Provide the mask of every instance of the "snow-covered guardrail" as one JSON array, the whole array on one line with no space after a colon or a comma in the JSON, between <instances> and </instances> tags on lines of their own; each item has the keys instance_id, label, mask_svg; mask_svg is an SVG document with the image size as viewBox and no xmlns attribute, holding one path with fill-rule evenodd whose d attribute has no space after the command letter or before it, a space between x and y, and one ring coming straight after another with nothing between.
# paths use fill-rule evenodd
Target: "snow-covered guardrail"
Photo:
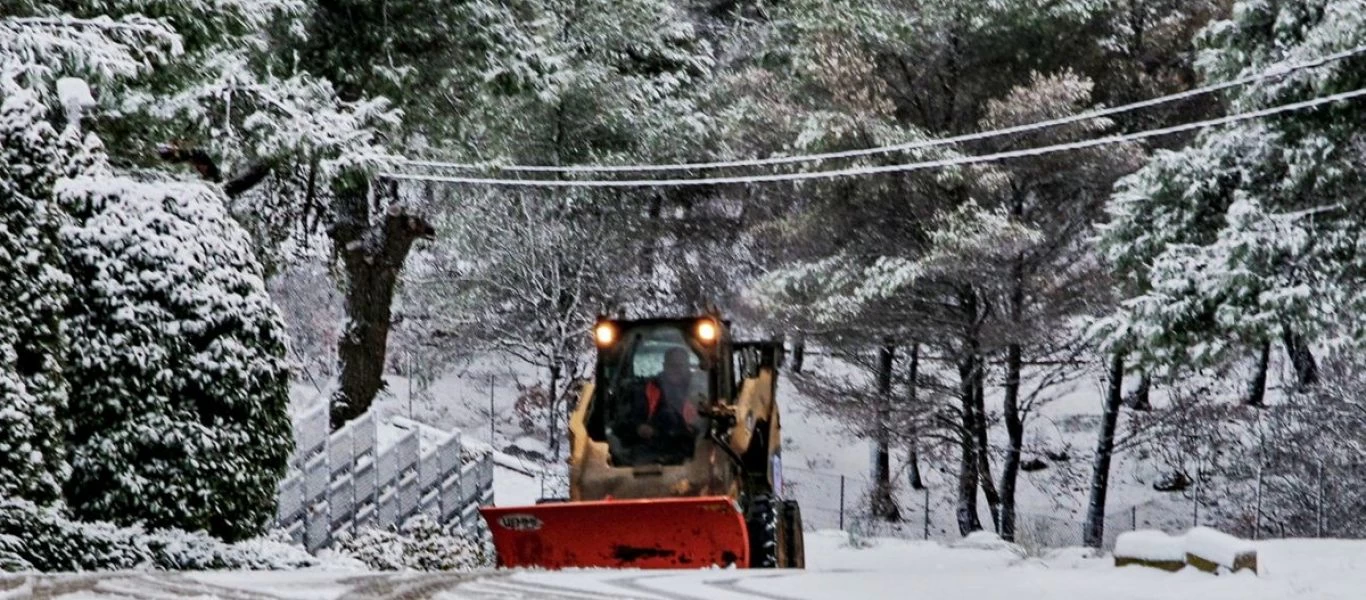
<instances>
[{"instance_id":1,"label":"snow-covered guardrail","mask_svg":"<svg viewBox=\"0 0 1366 600\"><path fill-rule=\"evenodd\" d=\"M280 484L277 523L294 541L314 552L329 545L338 533L353 533L364 526L396 526L416 514L424 512L444 524L475 525L478 506L492 503L493 457L487 452L473 452L462 446L458 432L443 431L406 419L397 418L378 424L370 412L329 435L325 403L294 420L296 450L290 461L290 471Z\"/></svg>"},{"instance_id":2,"label":"snow-covered guardrail","mask_svg":"<svg viewBox=\"0 0 1366 600\"><path fill-rule=\"evenodd\" d=\"M1116 566L1140 565L1171 571L1179 571L1188 565L1200 570L1213 573L1223 571L1236 572L1246 570L1256 574L1258 570L1257 553L1254 543L1205 527L1192 528L1184 536L1171 536L1159 531L1143 530L1124 533L1118 536L1113 554Z\"/></svg>"}]
</instances>

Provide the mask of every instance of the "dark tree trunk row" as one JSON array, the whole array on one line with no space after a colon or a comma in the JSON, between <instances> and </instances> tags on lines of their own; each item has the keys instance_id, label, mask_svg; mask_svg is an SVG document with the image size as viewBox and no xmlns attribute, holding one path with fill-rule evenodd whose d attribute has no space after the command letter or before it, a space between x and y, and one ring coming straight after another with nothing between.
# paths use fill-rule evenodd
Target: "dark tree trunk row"
<instances>
[{"instance_id":1,"label":"dark tree trunk row","mask_svg":"<svg viewBox=\"0 0 1366 600\"><path fill-rule=\"evenodd\" d=\"M918 403L919 363L919 344L912 344L910 349L909 360L907 390L907 404L908 410L919 411ZM924 487L918 463L919 458L916 442L917 432L913 430L908 437L912 440L908 458L909 479L912 489L923 491Z\"/></svg>"},{"instance_id":2,"label":"dark tree trunk row","mask_svg":"<svg viewBox=\"0 0 1366 600\"><path fill-rule=\"evenodd\" d=\"M1124 355L1118 352L1113 355L1109 373L1109 382L1093 469L1086 520L1083 529L1083 542L1086 547L1101 548L1104 538L1104 525L1108 486L1108 481L1114 448L1119 411L1122 409L1123 389Z\"/></svg>"},{"instance_id":3,"label":"dark tree trunk row","mask_svg":"<svg viewBox=\"0 0 1366 600\"><path fill-rule=\"evenodd\" d=\"M895 346L893 340L887 339L879 349L877 379L878 403L875 427L876 435L876 455L874 491L872 502L873 513L876 518L890 522L897 522L901 520L901 514L893 492L890 461L891 435L892 372L895 359Z\"/></svg>"}]
</instances>

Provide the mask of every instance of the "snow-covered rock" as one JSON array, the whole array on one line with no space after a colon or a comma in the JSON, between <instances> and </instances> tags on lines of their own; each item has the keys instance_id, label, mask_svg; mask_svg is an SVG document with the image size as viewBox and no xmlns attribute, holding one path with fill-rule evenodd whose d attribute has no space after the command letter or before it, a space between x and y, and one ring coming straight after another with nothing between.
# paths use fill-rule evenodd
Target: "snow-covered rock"
<instances>
[{"instance_id":1,"label":"snow-covered rock","mask_svg":"<svg viewBox=\"0 0 1366 600\"><path fill-rule=\"evenodd\" d=\"M1213 529L1204 527L1197 527L1187 532L1185 539L1185 550L1188 562L1204 570L1214 570L1215 566L1234 571L1248 569L1255 572L1257 568L1256 559L1256 546L1252 542L1235 537Z\"/></svg>"},{"instance_id":2,"label":"snow-covered rock","mask_svg":"<svg viewBox=\"0 0 1366 600\"><path fill-rule=\"evenodd\" d=\"M1183 538L1171 536L1163 532L1154 530L1139 530L1120 534L1117 539L1113 553L1116 558L1130 559L1154 562L1184 562L1186 551Z\"/></svg>"}]
</instances>

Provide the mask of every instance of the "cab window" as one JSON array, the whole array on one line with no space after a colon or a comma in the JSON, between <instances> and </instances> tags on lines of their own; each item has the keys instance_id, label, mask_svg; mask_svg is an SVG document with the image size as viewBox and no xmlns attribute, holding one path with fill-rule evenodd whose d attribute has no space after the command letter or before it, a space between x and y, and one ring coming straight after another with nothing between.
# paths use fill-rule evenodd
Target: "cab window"
<instances>
[{"instance_id":1,"label":"cab window","mask_svg":"<svg viewBox=\"0 0 1366 600\"><path fill-rule=\"evenodd\" d=\"M623 332L613 355L603 355L599 375L604 385L596 400L603 410L604 431L615 465L680 464L692 456L697 439L708 430L704 409L711 396L711 379L709 370L683 328L668 324L633 328Z\"/></svg>"}]
</instances>

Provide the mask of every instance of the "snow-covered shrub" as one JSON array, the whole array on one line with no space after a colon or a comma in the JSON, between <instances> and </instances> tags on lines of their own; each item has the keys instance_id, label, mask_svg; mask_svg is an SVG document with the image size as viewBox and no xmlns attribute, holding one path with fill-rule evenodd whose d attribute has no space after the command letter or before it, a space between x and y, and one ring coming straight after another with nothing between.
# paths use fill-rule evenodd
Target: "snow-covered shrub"
<instances>
[{"instance_id":1,"label":"snow-covered shrub","mask_svg":"<svg viewBox=\"0 0 1366 600\"><path fill-rule=\"evenodd\" d=\"M467 533L457 529L449 531L428 515L417 515L405 522L398 530L371 528L364 530L354 537L346 537L338 541L336 551L356 559L373 569L385 571L415 570L420 571L463 571L492 566L493 554L490 542L482 532Z\"/></svg>"},{"instance_id":2,"label":"snow-covered shrub","mask_svg":"<svg viewBox=\"0 0 1366 600\"><path fill-rule=\"evenodd\" d=\"M245 235L224 209L221 194L200 184L148 183L108 176L65 180L57 185L57 195L74 220L62 233L69 271L74 280L72 307L67 319L71 475L65 492L69 507L82 519L206 532L231 542L261 534L275 511L277 485L293 446L288 406L285 328L271 301Z\"/></svg>"},{"instance_id":3,"label":"snow-covered shrub","mask_svg":"<svg viewBox=\"0 0 1366 600\"><path fill-rule=\"evenodd\" d=\"M141 569L187 570L225 569L244 570L284 570L314 567L320 562L300 548L266 539L255 539L229 544L205 534L171 530L147 532L139 528L121 528L106 522L83 522L72 520L57 507L41 507L23 500L0 500L0 570L73 571L91 571Z\"/></svg>"},{"instance_id":4,"label":"snow-covered shrub","mask_svg":"<svg viewBox=\"0 0 1366 600\"><path fill-rule=\"evenodd\" d=\"M71 281L63 270L58 234L66 216L51 200L52 190L59 178L75 173L85 152L82 141L75 128L60 133L47 121L48 111L35 91L19 88L11 82L0 81L0 226L0 496L11 495L46 503L58 499L67 471L61 416L66 404L66 384L63 379L61 355L62 343L61 321Z\"/></svg>"}]
</instances>

